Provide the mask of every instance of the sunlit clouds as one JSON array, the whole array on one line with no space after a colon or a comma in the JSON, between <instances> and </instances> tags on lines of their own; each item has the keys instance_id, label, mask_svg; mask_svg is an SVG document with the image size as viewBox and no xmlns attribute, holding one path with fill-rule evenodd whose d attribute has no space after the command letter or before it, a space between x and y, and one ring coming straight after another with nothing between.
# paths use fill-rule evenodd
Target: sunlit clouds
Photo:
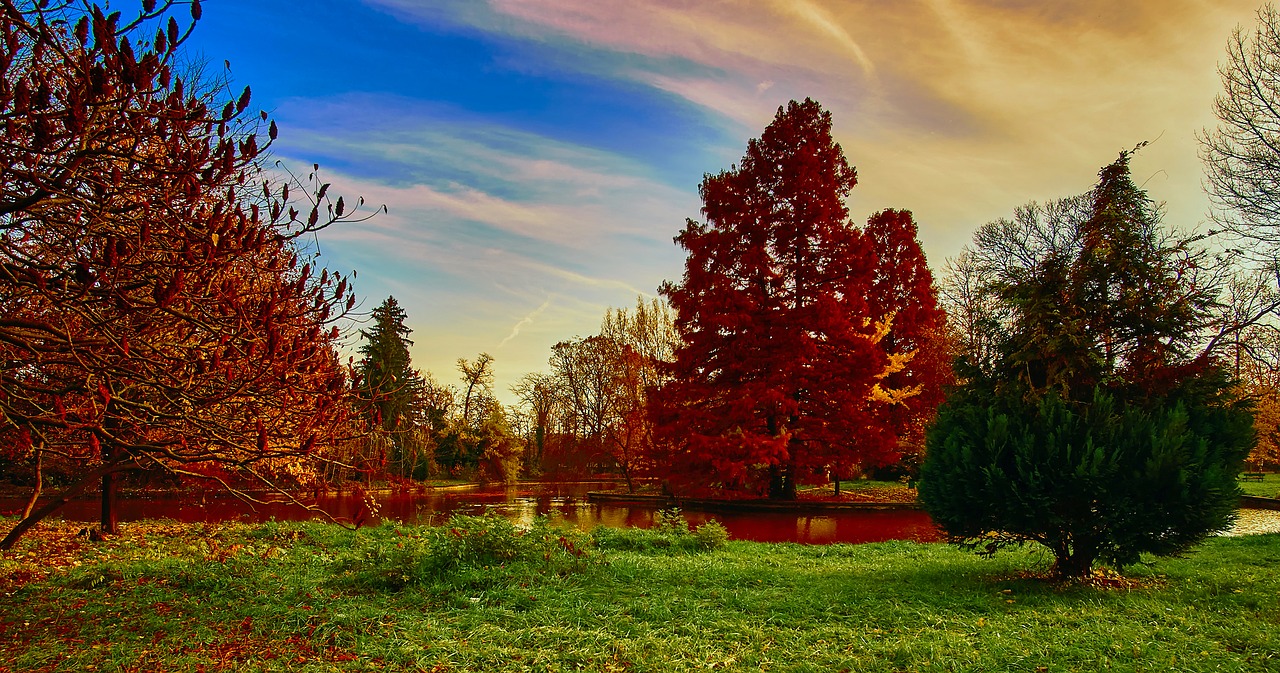
<instances>
[{"instance_id":1,"label":"sunlit clouds","mask_svg":"<svg viewBox=\"0 0 1280 673\"><path fill-rule=\"evenodd\" d=\"M215 25L202 39L209 54L229 58L282 125L281 153L302 162L320 161L336 190L391 209L368 223L334 230L320 239L328 265L360 271L356 286L371 307L393 292L408 312L416 363L451 381L454 360L490 350L497 358L499 392L526 371L544 367L551 343L595 331L606 306L631 306L637 292L653 294L661 280L679 278L682 257L671 241L688 217L699 218L698 179L728 167L788 99L812 96L834 114L835 134L860 177L849 206L857 221L886 206L912 210L935 269L967 240L975 227L1024 203L1083 192L1119 151L1153 140L1133 161L1135 178L1168 207L1168 223L1189 229L1203 220L1207 208L1193 133L1213 123L1210 105L1219 88L1216 66L1232 28L1252 22L1257 0L1022 1L1012 0L708 0L355 0L324 5L326 24L254 3L233 3L222 20L211 3L208 21L261 20L281 33L243 41ZM305 56L280 51L304 37L324 45Z\"/></svg>"}]
</instances>

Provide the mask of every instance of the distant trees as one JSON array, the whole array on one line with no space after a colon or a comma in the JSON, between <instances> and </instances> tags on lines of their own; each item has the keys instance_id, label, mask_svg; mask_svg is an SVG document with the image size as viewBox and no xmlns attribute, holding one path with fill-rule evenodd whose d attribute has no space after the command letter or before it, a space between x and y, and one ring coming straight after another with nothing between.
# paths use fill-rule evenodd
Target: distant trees
<instances>
[{"instance_id":1,"label":"distant trees","mask_svg":"<svg viewBox=\"0 0 1280 673\"><path fill-rule=\"evenodd\" d=\"M968 255L983 285L976 288L992 331L990 357L964 357L959 370L963 382L940 409L922 470L920 498L936 521L954 541L991 553L1007 545L1033 541L1047 546L1054 555L1057 575L1083 576L1099 560L1125 566L1144 553L1175 554L1230 523L1238 497L1235 477L1253 439L1251 414L1236 396L1224 371L1200 346L1216 291L1196 275L1198 253L1189 242L1172 240L1162 231L1158 210L1129 176L1130 153L1100 170L1098 184L1085 196L1020 210L1016 221L999 221L980 230Z\"/></svg>"},{"instance_id":2,"label":"distant trees","mask_svg":"<svg viewBox=\"0 0 1280 673\"><path fill-rule=\"evenodd\" d=\"M876 245L850 223L843 200L856 183L856 174L831 136L831 117L818 103L808 100L781 108L761 137L750 141L741 163L731 170L707 176L700 187L706 224L690 220L676 240L688 253L683 280L660 288L676 312L676 331L681 340L666 382L652 398L659 445L666 449L656 457L672 484L684 488L717 487L794 498L797 484L825 480L829 467L885 464L897 459L897 432L907 421L886 419L883 410L923 391L908 376L898 377L899 389L889 377L907 367L916 353L906 349L934 319L920 315L921 323L899 333L900 344L882 343L892 333L899 302L886 296L877 308L872 297L877 282L911 293L918 269L897 237L910 228L906 214L886 212L876 224L885 261L902 262L902 274L876 268Z\"/></svg>"},{"instance_id":3,"label":"distant trees","mask_svg":"<svg viewBox=\"0 0 1280 673\"><path fill-rule=\"evenodd\" d=\"M646 466L653 440L653 427L647 413L648 392L663 379L662 364L670 360L676 341L670 308L658 298L647 303L639 297L633 309L609 309L603 318L599 334L565 340L553 346L547 374L528 374L512 390L519 398L527 425L526 436L530 469L579 472L596 468L618 469L631 488Z\"/></svg>"},{"instance_id":4,"label":"distant trees","mask_svg":"<svg viewBox=\"0 0 1280 673\"><path fill-rule=\"evenodd\" d=\"M353 302L346 279L310 265L296 241L351 214L342 198L332 200L326 184L281 179L263 170L264 153L276 135L276 125L249 113L249 89L234 96L207 81L183 76L180 46L200 14L200 4L146 1L132 20L82 2L18 3L0 9L0 319L0 448L8 460L58 465L71 481L50 503L33 508L0 543L6 549L33 523L101 482L104 530L115 530L113 499L120 472L145 469L211 479L225 486L272 486L279 477L307 479L345 427L347 379L335 352L336 321ZM185 29L170 11L188 7L192 18Z\"/></svg>"}]
</instances>

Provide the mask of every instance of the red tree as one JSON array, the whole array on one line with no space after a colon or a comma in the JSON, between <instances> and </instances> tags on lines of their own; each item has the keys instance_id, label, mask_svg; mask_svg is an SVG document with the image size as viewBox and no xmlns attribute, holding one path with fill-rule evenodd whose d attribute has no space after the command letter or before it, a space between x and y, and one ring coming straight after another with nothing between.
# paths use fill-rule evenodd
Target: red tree
<instances>
[{"instance_id":1,"label":"red tree","mask_svg":"<svg viewBox=\"0 0 1280 673\"><path fill-rule=\"evenodd\" d=\"M121 26L119 16L80 2L7 4L0 9L0 321L0 458L56 465L69 476L69 485L51 501L30 510L0 543L6 549L32 524L101 481L104 530L113 532L115 476L126 470L149 469L216 479L223 484L271 486L282 476L306 477L345 428L347 381L334 347L339 331L331 324L352 306L345 280L305 264L294 241L345 216L343 199L331 202L325 185L277 179L263 171L264 151L276 135L275 124L248 112L249 91L234 95L172 71L187 32L168 11L189 6L192 23L199 18L200 4L145 1L137 19Z\"/></svg>"},{"instance_id":2,"label":"red tree","mask_svg":"<svg viewBox=\"0 0 1280 673\"><path fill-rule=\"evenodd\" d=\"M937 290L924 253L919 243L917 228L910 211L887 209L870 217L864 231L874 251L876 261L873 284L868 296L873 316L891 316L891 328L881 342L883 350L900 361L902 368L887 375L882 381L882 387L907 393L898 404L884 405L880 409L885 421L899 439L899 448L912 470L917 465L924 438L924 431L944 398L944 387L953 381L952 360L946 328L946 314L938 305Z\"/></svg>"},{"instance_id":3,"label":"red tree","mask_svg":"<svg viewBox=\"0 0 1280 673\"><path fill-rule=\"evenodd\" d=\"M660 289L677 311L676 328L683 340L671 369L672 379L653 396L653 412L664 451L656 460L673 486L716 487L793 498L798 483L825 480L829 466L856 463L880 464L894 459L895 434L879 420L878 408L896 396L878 385L891 360L878 345L887 328L865 299L875 283L873 249L865 236L849 223L844 200L856 182L856 174L831 136L831 117L818 103L808 100L782 108L760 138L751 140L739 167L705 178L700 188L706 224L690 220L676 241L688 251L683 281Z\"/></svg>"}]
</instances>

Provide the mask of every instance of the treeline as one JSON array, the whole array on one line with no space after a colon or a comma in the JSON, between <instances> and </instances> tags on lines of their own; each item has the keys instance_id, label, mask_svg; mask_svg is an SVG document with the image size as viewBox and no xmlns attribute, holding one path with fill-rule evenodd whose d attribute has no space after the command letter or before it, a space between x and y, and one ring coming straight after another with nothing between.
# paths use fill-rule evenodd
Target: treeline
<instances>
[{"instance_id":1,"label":"treeline","mask_svg":"<svg viewBox=\"0 0 1280 673\"><path fill-rule=\"evenodd\" d=\"M458 382L445 384L412 368L408 347L412 345L403 311L392 296L373 312L372 328L362 332L363 344L355 384L356 399L370 431L349 445L343 468L331 467L327 480L400 478L420 480L435 478L476 478L489 481L513 481L520 477L576 478L596 475L621 476L631 484L641 471L653 440L653 428L646 411L647 392L660 384L677 343L671 311L664 302L639 299L633 309L611 309L605 313L599 334L571 339L552 346L547 372L527 374L511 389L520 403L505 408L498 402L493 385L495 360L488 353L457 361Z\"/></svg>"}]
</instances>

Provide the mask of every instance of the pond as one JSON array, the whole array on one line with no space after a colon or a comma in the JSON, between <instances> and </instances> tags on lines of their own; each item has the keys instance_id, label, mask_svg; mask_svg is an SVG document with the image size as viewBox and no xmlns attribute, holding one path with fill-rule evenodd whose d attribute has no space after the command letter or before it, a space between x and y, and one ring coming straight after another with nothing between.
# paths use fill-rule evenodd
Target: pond
<instances>
[{"instance_id":1,"label":"pond","mask_svg":"<svg viewBox=\"0 0 1280 673\"><path fill-rule=\"evenodd\" d=\"M365 512L369 525L387 519L408 523L441 523L453 513L478 514L488 511L525 524L540 515L553 515L586 531L599 525L649 528L655 509L646 506L587 502L587 491L615 489L613 482L576 482L572 483L524 483L509 487L476 487L464 489L374 494L380 506L376 516L368 517L362 502L350 493L330 494L314 499L315 504L335 516L351 520ZM769 542L794 542L816 544L872 542L889 540L938 541L938 532L926 513L917 510L884 511L794 512L685 512L686 518L695 525L713 519L723 523L733 539ZM120 499L118 517L121 522L146 518L169 518L183 522L295 520L320 517L293 505L251 505L225 494L211 493ZM65 520L96 521L99 513L97 499L72 501L60 514ZM0 513L11 514L20 511L26 502L13 498L1 498Z\"/></svg>"}]
</instances>

